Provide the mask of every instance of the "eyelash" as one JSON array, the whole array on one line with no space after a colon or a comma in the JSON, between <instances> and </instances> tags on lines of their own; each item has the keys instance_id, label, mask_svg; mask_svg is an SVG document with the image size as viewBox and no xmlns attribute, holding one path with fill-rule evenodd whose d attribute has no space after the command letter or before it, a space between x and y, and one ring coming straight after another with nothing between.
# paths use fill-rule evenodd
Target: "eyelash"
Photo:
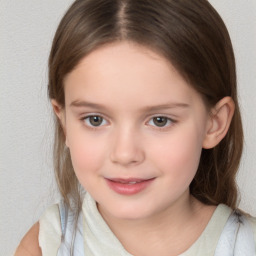
<instances>
[{"instance_id":1,"label":"eyelash","mask_svg":"<svg viewBox=\"0 0 256 256\"><path fill-rule=\"evenodd\" d=\"M152 122L154 122L154 119L157 118L164 118L166 121L168 125L164 124L164 126L159 126L152 124L151 126L155 128L153 129L161 130L163 131L167 129L170 129L177 121L173 119L163 115L159 115L151 117L149 121L147 123L150 125L149 123Z\"/></svg>"},{"instance_id":2,"label":"eyelash","mask_svg":"<svg viewBox=\"0 0 256 256\"><path fill-rule=\"evenodd\" d=\"M158 115L150 118L151 119L147 122L147 126L148 125L154 127L154 129L163 130L165 130L169 128L174 125L177 121L171 118L167 117L163 115ZM95 130L100 128L100 127L105 125L108 121L107 122L103 115L97 114L91 114L86 116L85 116L82 118L81 119L85 124L88 128ZM156 118L162 118L166 119L167 125L168 123L167 127L164 123L164 126L159 126L152 124L150 125L150 122L154 122L155 117ZM90 118L96 118L100 118L105 122L102 126L102 123L97 126L92 125L91 123L87 123L87 121L90 122Z\"/></svg>"},{"instance_id":3,"label":"eyelash","mask_svg":"<svg viewBox=\"0 0 256 256\"><path fill-rule=\"evenodd\" d=\"M90 118L96 118L94 117L100 118L106 122L106 120L102 115L98 114L92 114L88 115L80 119L85 123L85 125L91 129L95 129L94 130L99 128L100 127L104 125L101 124L97 126L95 126L91 124L87 123L87 119L88 121L89 119L88 123L89 121L90 123Z\"/></svg>"}]
</instances>

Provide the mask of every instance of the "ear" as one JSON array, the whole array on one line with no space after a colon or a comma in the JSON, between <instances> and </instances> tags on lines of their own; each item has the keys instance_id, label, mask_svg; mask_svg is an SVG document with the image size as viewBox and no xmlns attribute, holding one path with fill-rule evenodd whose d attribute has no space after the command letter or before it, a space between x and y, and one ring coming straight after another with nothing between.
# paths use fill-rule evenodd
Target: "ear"
<instances>
[{"instance_id":1,"label":"ear","mask_svg":"<svg viewBox=\"0 0 256 256\"><path fill-rule=\"evenodd\" d=\"M230 97L225 97L219 101L212 109L209 118L206 133L206 135L203 142L203 148L207 149L215 147L225 136L227 133L231 123L235 108L234 100Z\"/></svg>"},{"instance_id":2,"label":"ear","mask_svg":"<svg viewBox=\"0 0 256 256\"><path fill-rule=\"evenodd\" d=\"M54 99L52 99L51 102L54 112L58 118L61 122L63 125L64 117L64 112L63 114L64 110L63 107Z\"/></svg>"},{"instance_id":3,"label":"ear","mask_svg":"<svg viewBox=\"0 0 256 256\"><path fill-rule=\"evenodd\" d=\"M54 112L59 120L62 127L63 131L66 137L65 121L65 110L57 101L53 99L52 101L51 99L51 102ZM66 140L66 144L67 146L67 142Z\"/></svg>"}]
</instances>

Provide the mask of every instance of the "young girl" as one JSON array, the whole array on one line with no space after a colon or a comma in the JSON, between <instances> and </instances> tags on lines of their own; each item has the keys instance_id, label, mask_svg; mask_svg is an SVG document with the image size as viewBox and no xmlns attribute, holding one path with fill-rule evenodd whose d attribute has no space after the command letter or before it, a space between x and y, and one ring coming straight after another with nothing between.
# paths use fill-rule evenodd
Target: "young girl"
<instances>
[{"instance_id":1,"label":"young girl","mask_svg":"<svg viewBox=\"0 0 256 256\"><path fill-rule=\"evenodd\" d=\"M229 36L224 23L210 4L205 0L149 0L76 0L62 20L56 33L49 60L49 95L56 117L56 127L54 157L57 182L63 199L60 204L50 207L22 240L15 255L107 255L113 256L126 255L144 256L159 255L163 256L238 255L255 255L256 220L237 211L237 191L235 179L242 151L243 135L236 88L235 60Z\"/></svg>"}]
</instances>

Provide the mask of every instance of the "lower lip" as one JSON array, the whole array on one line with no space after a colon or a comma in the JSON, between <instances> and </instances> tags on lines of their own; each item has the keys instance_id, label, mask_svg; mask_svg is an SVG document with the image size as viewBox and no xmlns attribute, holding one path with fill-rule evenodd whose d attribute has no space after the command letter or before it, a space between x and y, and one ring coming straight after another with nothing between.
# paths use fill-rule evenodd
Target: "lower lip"
<instances>
[{"instance_id":1,"label":"lower lip","mask_svg":"<svg viewBox=\"0 0 256 256\"><path fill-rule=\"evenodd\" d=\"M151 179L140 182L133 184L121 183L112 181L108 179L106 179L108 186L114 191L119 194L126 195L133 195L138 193L142 191L148 187L153 181L155 179Z\"/></svg>"}]
</instances>

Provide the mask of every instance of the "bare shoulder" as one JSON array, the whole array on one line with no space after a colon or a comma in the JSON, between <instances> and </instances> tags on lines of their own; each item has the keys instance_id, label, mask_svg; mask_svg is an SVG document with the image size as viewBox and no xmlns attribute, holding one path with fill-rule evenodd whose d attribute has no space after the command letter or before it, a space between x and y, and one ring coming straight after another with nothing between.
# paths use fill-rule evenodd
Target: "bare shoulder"
<instances>
[{"instance_id":1,"label":"bare shoulder","mask_svg":"<svg viewBox=\"0 0 256 256\"><path fill-rule=\"evenodd\" d=\"M21 241L14 255L15 256L42 256L41 248L40 248L38 240L39 230L39 222L36 222L26 234Z\"/></svg>"}]
</instances>

